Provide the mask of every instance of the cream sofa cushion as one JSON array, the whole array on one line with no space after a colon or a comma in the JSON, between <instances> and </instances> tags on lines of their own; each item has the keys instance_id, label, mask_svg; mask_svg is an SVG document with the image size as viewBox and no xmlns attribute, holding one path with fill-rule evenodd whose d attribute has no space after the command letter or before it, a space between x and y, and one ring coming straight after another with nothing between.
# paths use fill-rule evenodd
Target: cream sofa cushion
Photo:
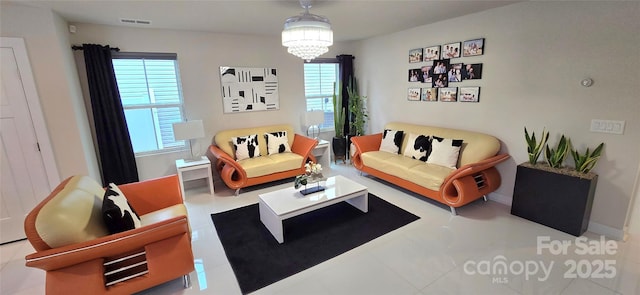
<instances>
[{"instance_id":1,"label":"cream sofa cushion","mask_svg":"<svg viewBox=\"0 0 640 295\"><path fill-rule=\"evenodd\" d=\"M428 126L395 122L386 124L385 129L403 130L405 133L411 133L427 135L453 139L463 139L463 145L461 149L457 167L463 166L467 164L478 162L496 155L500 149L500 142L493 136L477 132L454 129ZM408 139L407 135L403 140L402 151L406 147Z\"/></svg>"},{"instance_id":2,"label":"cream sofa cushion","mask_svg":"<svg viewBox=\"0 0 640 295\"><path fill-rule=\"evenodd\" d=\"M303 164L303 157L294 153L281 153L277 154L273 154L268 156L263 156L256 158L252 158L238 161L238 164L245 170L247 177L251 178L286 171L300 168Z\"/></svg>"},{"instance_id":3,"label":"cream sofa cushion","mask_svg":"<svg viewBox=\"0 0 640 295\"><path fill-rule=\"evenodd\" d=\"M35 226L38 233L44 242L52 248L59 247L95 239L109 234L107 229L104 223L101 210L105 191L101 185L91 178L87 176L74 176L68 182L63 189L54 196L40 210L35 221Z\"/></svg>"},{"instance_id":4,"label":"cream sofa cushion","mask_svg":"<svg viewBox=\"0 0 640 295\"><path fill-rule=\"evenodd\" d=\"M409 158L402 155L395 155L387 152L379 151L371 151L361 155L364 165L369 167L386 173L412 182L429 189L438 191L444 180L454 169L432 164L428 164L418 160Z\"/></svg>"},{"instance_id":5,"label":"cream sofa cushion","mask_svg":"<svg viewBox=\"0 0 640 295\"><path fill-rule=\"evenodd\" d=\"M288 140L289 146L293 146L293 142L295 134L291 125L285 124L281 125L276 125L239 129L234 129L221 131L216 134L214 138L215 144L227 154L235 157L235 152L232 141L233 137L245 136L254 134L258 134L258 142L261 156L268 155L266 140L264 134L269 132L286 131Z\"/></svg>"}]
</instances>

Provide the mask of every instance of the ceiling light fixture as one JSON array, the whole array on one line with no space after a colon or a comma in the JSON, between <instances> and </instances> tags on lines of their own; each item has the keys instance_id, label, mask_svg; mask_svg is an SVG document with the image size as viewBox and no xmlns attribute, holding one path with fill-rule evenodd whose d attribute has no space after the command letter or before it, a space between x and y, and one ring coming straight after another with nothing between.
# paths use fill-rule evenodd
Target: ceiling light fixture
<instances>
[{"instance_id":1,"label":"ceiling light fixture","mask_svg":"<svg viewBox=\"0 0 640 295\"><path fill-rule=\"evenodd\" d=\"M309 9L311 6L311 0L300 0L300 4L306 10L303 14L289 18L285 21L284 28L282 32L282 45L288 48L288 52L303 59L309 61L329 51L327 48L333 44L333 34L329 20L327 18L309 13Z\"/></svg>"}]
</instances>

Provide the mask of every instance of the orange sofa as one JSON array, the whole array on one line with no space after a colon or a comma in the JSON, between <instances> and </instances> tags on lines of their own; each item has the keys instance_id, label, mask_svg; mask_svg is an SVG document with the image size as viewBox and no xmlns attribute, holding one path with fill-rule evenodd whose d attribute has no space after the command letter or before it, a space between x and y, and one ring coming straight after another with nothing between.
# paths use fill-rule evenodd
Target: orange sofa
<instances>
[{"instance_id":1,"label":"orange sofa","mask_svg":"<svg viewBox=\"0 0 640 295\"><path fill-rule=\"evenodd\" d=\"M223 182L230 188L235 190L235 195L239 194L242 188L297 176L305 172L304 166L308 160L316 161L311 153L319 141L294 133L292 125L279 125L265 126L253 128L236 129L221 131L215 135L214 142L207 151L207 155L211 162L215 164L215 168ZM255 158L236 160L235 152L232 137L244 136L257 134L260 156ZM286 131L291 152L268 155L264 133Z\"/></svg>"},{"instance_id":2,"label":"orange sofa","mask_svg":"<svg viewBox=\"0 0 640 295\"><path fill-rule=\"evenodd\" d=\"M458 163L455 169L427 163L398 154L394 154L380 150L383 133L353 137L352 142L356 149L352 159L354 166L359 170L421 195L449 206L452 214L456 215L455 209L481 198L494 191L501 185L501 177L497 170L494 166L509 158L509 154L498 154L500 147L500 143L495 137L481 133L461 130L394 122L386 125L384 129L401 130L405 133L400 151L404 151L408 140L408 133L464 140L458 159Z\"/></svg>"},{"instance_id":3,"label":"orange sofa","mask_svg":"<svg viewBox=\"0 0 640 295\"><path fill-rule=\"evenodd\" d=\"M183 276L185 286L190 284L189 273L195 269L191 244L190 229L177 175L165 177L118 186L141 219L141 227L110 235L103 221L101 210L104 190L96 181L85 176L74 176L65 180L46 198L27 215L24 225L26 236L37 252L26 256L26 266L46 270L46 294L132 294Z\"/></svg>"}]
</instances>

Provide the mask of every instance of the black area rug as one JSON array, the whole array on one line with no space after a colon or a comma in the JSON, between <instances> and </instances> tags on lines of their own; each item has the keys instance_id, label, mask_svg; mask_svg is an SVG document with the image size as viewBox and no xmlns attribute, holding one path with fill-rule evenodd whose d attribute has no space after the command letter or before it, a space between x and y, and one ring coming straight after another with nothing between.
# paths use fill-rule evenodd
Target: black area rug
<instances>
[{"instance_id":1,"label":"black area rug","mask_svg":"<svg viewBox=\"0 0 640 295\"><path fill-rule=\"evenodd\" d=\"M241 288L243 295L252 292L325 261L401 227L420 218L369 193L368 213L364 213L345 202L336 204L289 219L284 221L284 244L279 244L260 220L258 205L256 204L224 212L211 215L213 221L229 261Z\"/></svg>"}]
</instances>

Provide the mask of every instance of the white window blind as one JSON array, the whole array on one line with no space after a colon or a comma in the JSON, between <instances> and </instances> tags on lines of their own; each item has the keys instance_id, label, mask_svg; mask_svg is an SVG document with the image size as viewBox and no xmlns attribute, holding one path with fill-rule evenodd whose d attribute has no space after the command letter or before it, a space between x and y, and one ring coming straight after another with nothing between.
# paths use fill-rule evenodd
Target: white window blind
<instances>
[{"instance_id":1,"label":"white window blind","mask_svg":"<svg viewBox=\"0 0 640 295\"><path fill-rule=\"evenodd\" d=\"M316 110L323 110L325 113L325 118L324 123L319 127L323 130L334 130L333 103L334 83L337 83L339 64L337 63L315 63L311 62L304 64L304 72L305 94L307 107L307 111Z\"/></svg>"},{"instance_id":2,"label":"white window blind","mask_svg":"<svg viewBox=\"0 0 640 295\"><path fill-rule=\"evenodd\" d=\"M117 82L134 151L136 154L153 152L184 147L185 141L175 141L172 127L173 123L183 121L183 102L176 54L117 53L113 54L113 64Z\"/></svg>"}]
</instances>

